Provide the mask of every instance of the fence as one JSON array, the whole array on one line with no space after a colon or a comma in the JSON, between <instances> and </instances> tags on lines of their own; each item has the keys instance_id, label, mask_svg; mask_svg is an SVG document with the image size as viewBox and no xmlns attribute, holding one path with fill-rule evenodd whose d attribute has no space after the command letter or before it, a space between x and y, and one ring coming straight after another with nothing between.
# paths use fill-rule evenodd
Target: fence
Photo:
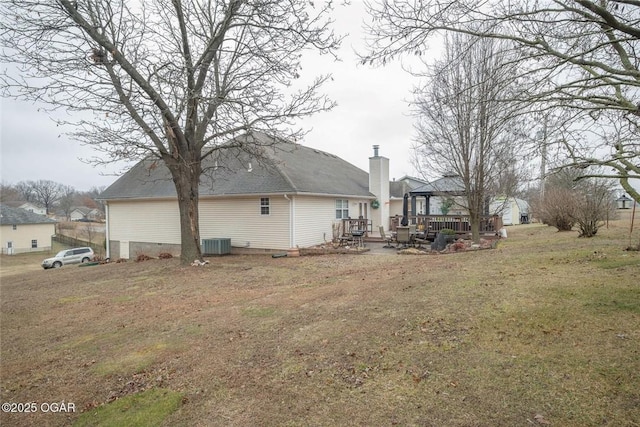
<instances>
[{"instance_id":1,"label":"fence","mask_svg":"<svg viewBox=\"0 0 640 427\"><path fill-rule=\"evenodd\" d=\"M104 245L99 244L90 242L72 237L58 234L52 237L52 241L65 245L76 247L91 247L94 251L98 251L102 252L104 249Z\"/></svg>"}]
</instances>

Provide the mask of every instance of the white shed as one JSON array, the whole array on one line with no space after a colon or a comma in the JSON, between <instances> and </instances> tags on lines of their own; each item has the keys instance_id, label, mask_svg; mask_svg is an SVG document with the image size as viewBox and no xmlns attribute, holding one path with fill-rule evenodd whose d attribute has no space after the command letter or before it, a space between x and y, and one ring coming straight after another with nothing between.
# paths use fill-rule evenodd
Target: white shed
<instances>
[{"instance_id":1,"label":"white shed","mask_svg":"<svg viewBox=\"0 0 640 427\"><path fill-rule=\"evenodd\" d=\"M529 214L530 210L529 205L525 200L513 197L507 198L498 198L493 200L490 204L490 210L492 214L501 215L504 225L515 225L528 223L530 219Z\"/></svg>"}]
</instances>

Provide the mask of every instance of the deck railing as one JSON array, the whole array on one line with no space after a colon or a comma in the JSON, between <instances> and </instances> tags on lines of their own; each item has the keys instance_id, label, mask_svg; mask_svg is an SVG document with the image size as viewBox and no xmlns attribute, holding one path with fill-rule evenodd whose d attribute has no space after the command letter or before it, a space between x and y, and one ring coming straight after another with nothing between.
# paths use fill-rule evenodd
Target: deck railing
<instances>
[{"instance_id":1,"label":"deck railing","mask_svg":"<svg viewBox=\"0 0 640 427\"><path fill-rule=\"evenodd\" d=\"M466 215L408 215L408 223L412 225L416 225L417 229L435 235L441 230L446 229L452 229L458 234L465 234L471 232L470 220L470 216ZM482 234L496 233L502 226L502 217L495 215L491 216L482 216L480 222L480 227L479 232ZM394 231L399 224L403 217L397 216L391 218L391 229Z\"/></svg>"},{"instance_id":2,"label":"deck railing","mask_svg":"<svg viewBox=\"0 0 640 427\"><path fill-rule=\"evenodd\" d=\"M351 232L355 230L360 231L364 231L367 237L372 231L372 221L369 219L362 219L364 218L354 219L348 218L346 219L342 219L342 230L343 234L351 234Z\"/></svg>"}]
</instances>

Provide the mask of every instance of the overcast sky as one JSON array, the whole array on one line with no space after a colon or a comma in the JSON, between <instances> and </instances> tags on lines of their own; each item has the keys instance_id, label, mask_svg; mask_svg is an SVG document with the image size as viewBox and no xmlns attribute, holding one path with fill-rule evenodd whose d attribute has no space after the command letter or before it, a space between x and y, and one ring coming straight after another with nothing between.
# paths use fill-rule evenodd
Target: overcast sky
<instances>
[{"instance_id":1,"label":"overcast sky","mask_svg":"<svg viewBox=\"0 0 640 427\"><path fill-rule=\"evenodd\" d=\"M397 61L378 68L359 64L354 50L364 51L362 23L366 16L362 1L353 0L350 5L337 8L335 15L335 30L337 34L347 34L339 54L342 62L335 62L330 56L306 55L302 65L305 78L310 79L318 74L333 73L333 81L326 83L325 92L339 104L332 112L318 114L301 123L309 132L301 144L326 151L336 155L364 170L368 170L368 158L373 155L372 145L380 145L380 155L390 158L390 179L397 179L406 175L419 176L410 163L412 138L414 137L413 123L408 102L413 86L419 82L402 69L402 64ZM1 98L0 115L0 177L3 183L12 184L24 180L48 179L83 190L96 186L108 186L118 177L113 175L127 167L123 164L107 168L90 165L80 160L94 157L98 153L67 138L45 113L39 112L36 105ZM422 58L430 60L439 55L438 46L430 45ZM417 66L415 62L409 65L415 70Z\"/></svg>"},{"instance_id":2,"label":"overcast sky","mask_svg":"<svg viewBox=\"0 0 640 427\"><path fill-rule=\"evenodd\" d=\"M410 147L413 134L413 123L407 102L412 87L415 83L398 62L379 68L359 65L354 50L363 47L362 20L365 15L362 2L354 1L349 6L337 8L335 29L338 34L349 33L340 52L341 62L335 62L328 56L310 58L303 63L303 70L312 75L331 72L334 79L326 85L325 92L339 104L332 112L318 114L301 124L310 131L301 144L333 153L364 170L368 170L368 158L373 155L372 144L380 145L380 155L390 158L390 178L416 174L410 163ZM2 157L0 171L1 182L13 184L23 180L49 179L84 191L93 186L109 186L117 177L109 175L122 169L123 165L106 168L93 166L80 161L96 154L91 148L85 147L63 135L46 113L38 111L37 105L2 98L0 111L1 127L0 141Z\"/></svg>"}]
</instances>

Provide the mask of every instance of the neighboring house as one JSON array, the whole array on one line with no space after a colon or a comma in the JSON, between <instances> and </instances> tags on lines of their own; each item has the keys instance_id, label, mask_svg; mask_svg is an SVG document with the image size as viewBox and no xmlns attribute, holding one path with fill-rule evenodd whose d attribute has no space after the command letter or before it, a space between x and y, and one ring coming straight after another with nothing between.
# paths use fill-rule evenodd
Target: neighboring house
<instances>
[{"instance_id":1,"label":"neighboring house","mask_svg":"<svg viewBox=\"0 0 640 427\"><path fill-rule=\"evenodd\" d=\"M23 200L16 201L9 201L3 202L3 205L8 206L14 208L18 208L23 209L29 212L35 213L41 215L46 215L46 209L31 202L26 202Z\"/></svg>"},{"instance_id":2,"label":"neighboring house","mask_svg":"<svg viewBox=\"0 0 640 427\"><path fill-rule=\"evenodd\" d=\"M89 219L88 216L91 210L90 208L84 207L75 207L70 211L69 215L69 219L72 221L86 220Z\"/></svg>"},{"instance_id":3,"label":"neighboring house","mask_svg":"<svg viewBox=\"0 0 640 427\"><path fill-rule=\"evenodd\" d=\"M46 208L36 205L30 202L26 202L18 206L18 207L27 211L30 212L41 215L46 215Z\"/></svg>"},{"instance_id":4,"label":"neighboring house","mask_svg":"<svg viewBox=\"0 0 640 427\"><path fill-rule=\"evenodd\" d=\"M529 223L530 219L530 209L529 205L525 200L512 197L506 198L495 198L490 204L490 210L491 214L496 214L502 216L503 225L516 225Z\"/></svg>"},{"instance_id":5,"label":"neighboring house","mask_svg":"<svg viewBox=\"0 0 640 427\"><path fill-rule=\"evenodd\" d=\"M82 221L86 220L95 221L102 219L102 213L98 209L82 206L80 207L76 207L71 211L69 216L71 221Z\"/></svg>"},{"instance_id":6,"label":"neighboring house","mask_svg":"<svg viewBox=\"0 0 640 427\"><path fill-rule=\"evenodd\" d=\"M15 254L24 252L47 251L51 249L52 243L52 237L55 233L55 227L56 221L50 219L44 216L19 208L15 208L2 204L0 207L0 231L1 253L6 254Z\"/></svg>"},{"instance_id":7,"label":"neighboring house","mask_svg":"<svg viewBox=\"0 0 640 427\"><path fill-rule=\"evenodd\" d=\"M332 240L334 227L346 218L363 218L370 221L371 229L377 231L379 225L389 226L389 160L378 155L378 148L374 146L374 156L369 159L370 174L329 153L282 140L275 140L263 133L255 133L252 137L265 146L260 160L235 149L219 151L221 157L205 159L199 190L200 235L202 239L229 238L233 247L266 250L284 250L294 247L308 247ZM168 169L155 159L147 159L137 164L102 193L100 199L105 201L106 233L108 244L108 256L112 258L128 258L140 253L151 255L166 251L176 254L180 252L180 224L176 191Z\"/></svg>"},{"instance_id":8,"label":"neighboring house","mask_svg":"<svg viewBox=\"0 0 640 427\"><path fill-rule=\"evenodd\" d=\"M426 184L426 181L413 177L405 176L397 180L393 180L390 184L390 216L402 216L403 202L404 194L408 193L417 188ZM417 200L416 205L416 211L421 214L426 214L424 200Z\"/></svg>"}]
</instances>

